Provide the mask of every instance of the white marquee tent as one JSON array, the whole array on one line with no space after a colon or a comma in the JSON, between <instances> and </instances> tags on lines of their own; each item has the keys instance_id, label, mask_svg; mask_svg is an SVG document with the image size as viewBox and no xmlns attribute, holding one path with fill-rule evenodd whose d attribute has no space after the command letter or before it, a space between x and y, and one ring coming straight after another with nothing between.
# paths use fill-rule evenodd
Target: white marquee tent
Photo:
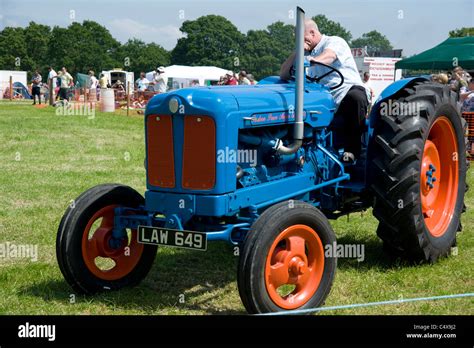
<instances>
[{"instance_id":1,"label":"white marquee tent","mask_svg":"<svg viewBox=\"0 0 474 348\"><path fill-rule=\"evenodd\" d=\"M187 87L191 85L193 81L198 81L199 85L202 86L206 85L208 81L219 81L220 77L226 74L227 70L220 68L212 66L193 66L174 65L163 68L165 69L165 73L168 79L172 79L172 88L183 88ZM154 71L146 73L146 78L152 82Z\"/></svg>"}]
</instances>

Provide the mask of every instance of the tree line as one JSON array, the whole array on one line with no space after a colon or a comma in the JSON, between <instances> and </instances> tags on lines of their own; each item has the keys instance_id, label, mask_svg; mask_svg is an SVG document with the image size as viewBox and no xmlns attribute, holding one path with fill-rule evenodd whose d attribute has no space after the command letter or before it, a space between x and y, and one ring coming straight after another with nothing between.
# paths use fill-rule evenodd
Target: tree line
<instances>
[{"instance_id":1,"label":"tree line","mask_svg":"<svg viewBox=\"0 0 474 348\"><path fill-rule=\"evenodd\" d=\"M146 43L139 39L133 38L122 44L112 36L107 28L94 21L86 20L81 23L75 22L65 28L57 26L51 27L33 22L24 28L18 27L5 27L0 33L0 70L25 70L30 72L36 69L45 74L49 65L57 69L66 66L71 73L85 73L89 70L99 71L120 68L134 72L136 77L142 71L147 72L159 66L166 66L171 64L192 65L212 65L235 71L243 69L253 74L257 79L278 73L280 66L294 48L294 26L280 21L275 22L260 30L250 30L246 33L240 32L234 24L222 16L214 15L206 15L193 20L184 21L180 29L183 35L172 50L168 51L156 43ZM370 50L389 50L393 48L389 40L382 34L375 30L363 34L360 38L352 39L352 34L340 24L321 14L313 17L323 34L336 35L342 37L353 47L366 47ZM451 36L461 36L471 33L472 28L463 28L450 32Z\"/></svg>"}]
</instances>

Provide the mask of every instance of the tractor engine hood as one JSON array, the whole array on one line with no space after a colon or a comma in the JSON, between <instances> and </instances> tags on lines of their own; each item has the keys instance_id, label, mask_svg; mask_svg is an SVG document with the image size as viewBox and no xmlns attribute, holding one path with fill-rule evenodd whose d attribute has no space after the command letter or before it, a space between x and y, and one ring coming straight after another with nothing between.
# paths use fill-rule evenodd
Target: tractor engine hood
<instances>
[{"instance_id":1,"label":"tractor engine hood","mask_svg":"<svg viewBox=\"0 0 474 348\"><path fill-rule=\"evenodd\" d=\"M262 81L258 85L244 86L219 86L186 88L155 96L148 103L145 114L171 114L170 107L170 99L176 99L179 104L177 114L190 115L208 115L214 118L220 124L229 118L237 118L241 127L243 120L263 115L285 113L290 113L294 110L295 92L295 86L294 82L284 83L274 83L279 79L272 77ZM314 126L327 126L332 119L335 108L332 96L326 88L316 83L307 83L305 87L304 104L305 122L309 122ZM310 114L315 116L311 119L307 118ZM274 122L263 122L267 124Z\"/></svg>"}]
</instances>

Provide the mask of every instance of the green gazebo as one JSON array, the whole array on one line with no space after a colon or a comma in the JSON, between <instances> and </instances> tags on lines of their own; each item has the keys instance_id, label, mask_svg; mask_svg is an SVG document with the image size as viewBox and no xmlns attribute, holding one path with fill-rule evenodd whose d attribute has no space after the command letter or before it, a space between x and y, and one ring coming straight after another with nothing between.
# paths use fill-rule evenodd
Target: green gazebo
<instances>
[{"instance_id":1,"label":"green gazebo","mask_svg":"<svg viewBox=\"0 0 474 348\"><path fill-rule=\"evenodd\" d=\"M427 70L451 70L456 66L460 66L467 70L474 70L474 36L463 37L449 38L438 45L417 55L399 61L395 64L396 69Z\"/></svg>"}]
</instances>

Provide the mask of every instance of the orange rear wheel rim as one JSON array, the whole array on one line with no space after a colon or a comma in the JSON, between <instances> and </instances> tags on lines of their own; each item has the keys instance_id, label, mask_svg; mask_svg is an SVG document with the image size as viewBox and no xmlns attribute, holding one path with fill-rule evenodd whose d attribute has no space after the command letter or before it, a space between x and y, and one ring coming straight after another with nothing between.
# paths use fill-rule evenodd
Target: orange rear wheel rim
<instances>
[{"instance_id":1,"label":"orange rear wheel rim","mask_svg":"<svg viewBox=\"0 0 474 348\"><path fill-rule=\"evenodd\" d=\"M265 269L265 283L267 291L272 301L281 308L288 309L295 309L300 307L310 300L318 288L324 271L324 251L322 243L318 235L311 227L299 224L290 226L280 233L271 246L267 255ZM283 286L295 287L289 294L282 294L278 291Z\"/></svg>"},{"instance_id":2,"label":"orange rear wheel rim","mask_svg":"<svg viewBox=\"0 0 474 348\"><path fill-rule=\"evenodd\" d=\"M436 237L441 237L447 230L455 212L458 191L459 177L458 148L456 134L454 129L449 119L444 116L440 116L432 125L427 139L424 148L421 167L421 185L420 189L422 210L425 224L430 234Z\"/></svg>"},{"instance_id":3,"label":"orange rear wheel rim","mask_svg":"<svg viewBox=\"0 0 474 348\"><path fill-rule=\"evenodd\" d=\"M114 224L114 210L118 205L110 205L101 209L92 216L87 225L84 231L82 239L82 256L88 270L97 277L104 280L111 281L123 278L131 272L137 265L142 255L144 246L137 242L137 231L132 229L130 241L128 237L123 240L118 248L112 248L109 243L112 237L112 232ZM96 260L99 257L111 259L116 263L111 269L102 269L97 265ZM94 223L100 219L100 225L92 231Z\"/></svg>"}]
</instances>

